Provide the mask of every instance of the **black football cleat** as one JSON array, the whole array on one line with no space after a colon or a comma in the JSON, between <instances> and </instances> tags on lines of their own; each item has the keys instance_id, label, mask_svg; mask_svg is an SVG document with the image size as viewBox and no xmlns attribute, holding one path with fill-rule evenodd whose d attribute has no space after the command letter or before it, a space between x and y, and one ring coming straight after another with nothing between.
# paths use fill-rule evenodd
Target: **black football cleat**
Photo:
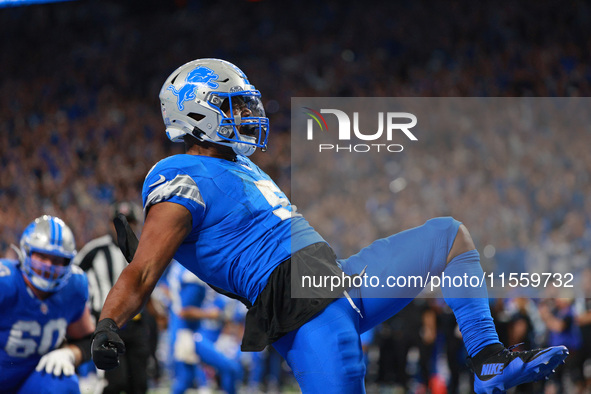
<instances>
[{"instance_id":1,"label":"black football cleat","mask_svg":"<svg viewBox=\"0 0 591 394\"><path fill-rule=\"evenodd\" d=\"M519 344L506 349L499 344L484 349L473 358L468 358L468 363L475 374L474 391L479 394L500 394L511 388L521 384L547 379L550 374L554 372L556 367L563 363L569 352L565 346L559 346L523 351L512 351Z\"/></svg>"}]
</instances>

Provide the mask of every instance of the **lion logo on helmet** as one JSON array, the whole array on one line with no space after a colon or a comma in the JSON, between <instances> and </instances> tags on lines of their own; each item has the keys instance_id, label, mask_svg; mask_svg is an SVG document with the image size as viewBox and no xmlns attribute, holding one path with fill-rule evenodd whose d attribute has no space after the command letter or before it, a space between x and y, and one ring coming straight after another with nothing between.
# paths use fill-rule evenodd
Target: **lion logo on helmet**
<instances>
[{"instance_id":1,"label":"lion logo on helmet","mask_svg":"<svg viewBox=\"0 0 591 394\"><path fill-rule=\"evenodd\" d=\"M209 88L215 89L220 85L215 82L220 77L212 70L203 66L198 66L187 74L184 85L178 90L172 85L168 86L167 90L170 90L178 98L177 105L180 111L184 111L184 101L196 99L195 90L199 85L205 84Z\"/></svg>"}]
</instances>

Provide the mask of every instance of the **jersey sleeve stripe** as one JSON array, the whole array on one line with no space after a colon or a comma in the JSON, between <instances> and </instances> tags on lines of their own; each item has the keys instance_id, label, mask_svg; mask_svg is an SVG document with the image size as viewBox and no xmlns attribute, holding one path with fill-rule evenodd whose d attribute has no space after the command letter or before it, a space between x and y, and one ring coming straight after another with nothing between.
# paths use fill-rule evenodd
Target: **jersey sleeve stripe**
<instances>
[{"instance_id":1,"label":"jersey sleeve stripe","mask_svg":"<svg viewBox=\"0 0 591 394\"><path fill-rule=\"evenodd\" d=\"M168 200L173 196L184 198L191 200L205 208L205 203L199 190L199 189L193 179L187 175L177 175L175 178L156 187L149 194L146 200L145 208L149 207L157 203Z\"/></svg>"}]
</instances>

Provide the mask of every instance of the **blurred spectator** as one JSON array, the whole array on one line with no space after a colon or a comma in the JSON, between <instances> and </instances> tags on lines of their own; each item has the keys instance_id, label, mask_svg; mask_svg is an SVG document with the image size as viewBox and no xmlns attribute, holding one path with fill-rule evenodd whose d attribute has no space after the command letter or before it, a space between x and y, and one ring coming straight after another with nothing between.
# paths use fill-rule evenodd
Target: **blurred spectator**
<instances>
[{"instance_id":1,"label":"blurred spectator","mask_svg":"<svg viewBox=\"0 0 591 394\"><path fill-rule=\"evenodd\" d=\"M577 393L586 393L591 392L591 268L588 268L583 271L581 278L581 291L578 298L575 301L575 319L580 328L581 334L581 348L575 361L576 365L575 380L577 387Z\"/></svg>"},{"instance_id":2,"label":"blurred spectator","mask_svg":"<svg viewBox=\"0 0 591 394\"><path fill-rule=\"evenodd\" d=\"M465 364L465 360L468 355L463 343L462 336L455 318L451 310L447 305L443 305L440 313L441 331L445 339L446 348L445 352L446 356L447 366L449 370L449 375L447 387L449 394L460 394L460 382L461 378L465 378L469 375L467 366Z\"/></svg>"},{"instance_id":3,"label":"blurred spectator","mask_svg":"<svg viewBox=\"0 0 591 394\"><path fill-rule=\"evenodd\" d=\"M523 344L524 349L534 348L537 347L536 341L534 324L531 317L535 310L536 306L532 299L521 297L508 300L506 307L509 322L508 327L508 343L513 344ZM535 394L543 391L542 382L535 382L519 386L515 389L516 393L522 393Z\"/></svg>"},{"instance_id":4,"label":"blurred spectator","mask_svg":"<svg viewBox=\"0 0 591 394\"><path fill-rule=\"evenodd\" d=\"M565 387L564 376L565 369L570 374L575 373L577 354L580 349L581 344L581 340L579 328L576 324L574 319L573 300L562 298L554 298L552 299L545 299L538 305L539 309L540 315L549 332L548 345L552 346L560 344L567 346L571 355L567 360L566 368L560 368L551 378L556 386L557 393L561 394L571 392Z\"/></svg>"}]
</instances>

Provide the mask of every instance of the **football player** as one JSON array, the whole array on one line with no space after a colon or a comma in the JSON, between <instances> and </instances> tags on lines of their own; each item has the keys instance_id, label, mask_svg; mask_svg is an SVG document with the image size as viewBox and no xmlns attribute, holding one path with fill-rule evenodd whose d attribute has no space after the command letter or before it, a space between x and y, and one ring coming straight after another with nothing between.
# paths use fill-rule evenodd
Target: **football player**
<instances>
[{"instance_id":1,"label":"football player","mask_svg":"<svg viewBox=\"0 0 591 394\"><path fill-rule=\"evenodd\" d=\"M143 189L143 200L146 217L137 252L108 296L94 335L94 360L99 368L114 368L124 345L117 333L118 329L140 309L173 257L204 281L242 300L248 305L242 351L259 351L271 343L288 362L303 392L342 393L364 393L365 366L360 335L401 310L423 289L393 287L376 292L371 286L318 288L307 298L291 298L292 279L305 276L332 277L373 275L384 279L389 276L419 276L425 280L429 276L483 276L479 255L466 227L454 218L435 218L418 227L376 241L352 257L338 261L328 244L295 209L286 196L267 175L248 158L257 148L266 149L269 126L259 93L241 70L231 63L217 59L200 59L185 64L169 75L160 92L161 110L169 139L186 144L186 154L175 155L158 162L147 175ZM564 346L513 353L499 342L489 308L486 286L455 290L446 288L443 295L456 317L475 371L475 389L478 393L502 391L521 383L544 378L565 359L568 351Z\"/></svg>"},{"instance_id":2,"label":"football player","mask_svg":"<svg viewBox=\"0 0 591 394\"><path fill-rule=\"evenodd\" d=\"M78 393L79 389L75 366L90 359L90 338L95 327L86 303L88 296L88 283L85 274L77 267L69 264L76 253L74 237L69 227L59 218L45 215L34 220L23 232L19 247L14 247L20 260L0 259L0 308L2 315L0 322L0 391L10 393L29 393L36 392L59 393Z\"/></svg>"},{"instance_id":3,"label":"football player","mask_svg":"<svg viewBox=\"0 0 591 394\"><path fill-rule=\"evenodd\" d=\"M205 305L206 294L212 290L197 277L177 262L173 262L167 276L171 302L171 313L169 319L169 337L173 363L173 383L171 392L175 394L184 392L192 387L194 381L197 380L200 385L205 386L207 382L201 369L201 362L214 367L220 377L221 387L225 393L235 394L237 385L242 376L242 369L239 361L227 357L215 348L214 343L217 338L209 337L199 330L204 321L211 319L219 320L223 312L219 308Z\"/></svg>"}]
</instances>

